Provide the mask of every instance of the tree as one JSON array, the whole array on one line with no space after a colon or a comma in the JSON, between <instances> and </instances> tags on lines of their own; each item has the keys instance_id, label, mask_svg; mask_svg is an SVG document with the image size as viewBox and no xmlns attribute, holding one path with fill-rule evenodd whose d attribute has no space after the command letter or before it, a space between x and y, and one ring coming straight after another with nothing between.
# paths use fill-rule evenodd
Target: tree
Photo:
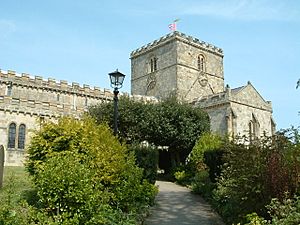
<instances>
[{"instance_id":1,"label":"tree","mask_svg":"<svg viewBox=\"0 0 300 225\"><path fill-rule=\"evenodd\" d=\"M156 146L166 146L171 154L174 164L184 161L187 156L191 151L196 141L203 132L209 131L210 126L208 114L204 112L200 109L186 103L180 103L173 97L157 103L150 102L146 103L140 101L136 101L127 97L121 97L119 103L119 136L124 139L127 143L147 141ZM89 113L95 118L97 122L101 122L106 121L112 128L113 122L113 106L111 102L109 103L103 103L90 108Z\"/></svg>"},{"instance_id":2,"label":"tree","mask_svg":"<svg viewBox=\"0 0 300 225\"><path fill-rule=\"evenodd\" d=\"M92 118L86 117L80 120L69 117L60 118L57 123L47 123L42 126L40 130L36 132L28 149L28 156L26 167L32 176L38 192L39 201L44 209L51 217L55 218L63 216L62 220L76 219L80 221L80 224L119 224L117 223L108 223L111 219L117 215L121 216L125 213L130 213L133 215L144 207L152 203L156 192L156 188L147 182L142 180L142 170L136 166L134 157L127 149L125 145L121 145L107 125L100 124L96 124Z\"/></svg>"}]
</instances>

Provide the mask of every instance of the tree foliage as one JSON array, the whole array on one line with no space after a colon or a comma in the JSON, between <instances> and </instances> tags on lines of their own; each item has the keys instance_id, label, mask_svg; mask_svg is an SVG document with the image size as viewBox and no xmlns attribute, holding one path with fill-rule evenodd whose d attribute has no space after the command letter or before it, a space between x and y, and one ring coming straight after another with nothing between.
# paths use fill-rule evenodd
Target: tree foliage
<instances>
[{"instance_id":1,"label":"tree foliage","mask_svg":"<svg viewBox=\"0 0 300 225\"><path fill-rule=\"evenodd\" d=\"M139 167L143 169L143 178L147 179L150 183L154 184L156 180L157 176L157 169L158 165L159 153L157 147L149 145L137 143L135 143L129 146L129 150L134 152L136 160L136 163Z\"/></svg>"},{"instance_id":2,"label":"tree foliage","mask_svg":"<svg viewBox=\"0 0 300 225\"><path fill-rule=\"evenodd\" d=\"M224 162L222 173L218 180L217 187L214 191L215 202L221 213L225 217L231 222L241 220L247 213L256 212L258 215L267 216L267 211L265 206L269 204L272 198L276 198L281 201L285 198L287 193L291 198L299 189L300 180L299 179L300 147L299 143L291 141L287 136L280 134L273 137L264 137L257 141L246 144L239 142L226 142L224 148L225 154L223 158ZM293 136L294 140L299 138Z\"/></svg>"},{"instance_id":3,"label":"tree foliage","mask_svg":"<svg viewBox=\"0 0 300 225\"><path fill-rule=\"evenodd\" d=\"M58 120L57 123L47 123L42 126L41 130L37 131L28 149L28 159L26 165L27 169L33 178L38 191L39 200L47 215L55 219L60 218L67 221L75 219L81 224L120 224L118 223L111 223L109 217L118 215L126 221L127 216L121 216L128 213L135 215L142 208L152 203L156 192L156 188L147 182L142 180L142 170L135 165L135 160L134 155L129 152L125 146L120 144L118 140L112 134L110 129L105 125L101 124L97 125L92 118L86 117L81 120L66 117Z\"/></svg>"},{"instance_id":4,"label":"tree foliage","mask_svg":"<svg viewBox=\"0 0 300 225\"><path fill-rule=\"evenodd\" d=\"M127 97L121 97L119 103L119 136L124 139L127 143L147 141L156 146L168 146L169 151L179 153L183 156L183 159L190 153L196 141L203 132L208 131L210 126L208 115L199 108L195 108L186 103L179 103L173 97L161 102L156 103L136 101ZM95 118L97 122L107 122L112 128L113 124L113 102L108 103L104 103L90 108L89 113Z\"/></svg>"},{"instance_id":5,"label":"tree foliage","mask_svg":"<svg viewBox=\"0 0 300 225\"><path fill-rule=\"evenodd\" d=\"M210 201L228 224L251 221L247 224L281 224L275 221L296 221L298 225L298 215L294 212L300 199L290 200L295 195L299 196L300 190L300 137L298 129L292 128L277 133L272 137L262 137L254 141L249 141L246 137L233 139L221 138L213 134L205 134L197 142L190 156L190 162L194 163L196 172L191 184L193 190L200 193ZM278 214L275 209L277 206L282 208L285 215L281 214L279 220L277 220ZM261 216L268 218L273 218L272 222L266 222ZM271 199L278 199L270 205ZM289 212L294 216L286 216ZM273 212L269 211L272 207Z\"/></svg>"}]
</instances>

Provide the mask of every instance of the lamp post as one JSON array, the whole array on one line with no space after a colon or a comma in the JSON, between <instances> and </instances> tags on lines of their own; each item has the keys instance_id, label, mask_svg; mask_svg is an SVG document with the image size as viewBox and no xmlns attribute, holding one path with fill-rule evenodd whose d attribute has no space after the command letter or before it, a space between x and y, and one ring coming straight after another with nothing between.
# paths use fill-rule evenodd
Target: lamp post
<instances>
[{"instance_id":1,"label":"lamp post","mask_svg":"<svg viewBox=\"0 0 300 225\"><path fill-rule=\"evenodd\" d=\"M114 88L113 94L114 92L114 99L113 97L114 103L114 134L116 137L118 130L118 99L119 89L123 86L123 82L125 77L125 75L119 72L118 69L116 71L109 73L110 80L111 84L111 87Z\"/></svg>"}]
</instances>

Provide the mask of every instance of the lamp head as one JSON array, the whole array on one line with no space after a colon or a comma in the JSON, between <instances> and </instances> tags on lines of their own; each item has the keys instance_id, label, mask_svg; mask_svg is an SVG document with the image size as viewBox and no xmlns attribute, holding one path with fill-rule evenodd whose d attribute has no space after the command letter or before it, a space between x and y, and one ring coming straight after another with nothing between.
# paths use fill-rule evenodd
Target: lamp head
<instances>
[{"instance_id":1,"label":"lamp head","mask_svg":"<svg viewBox=\"0 0 300 225\"><path fill-rule=\"evenodd\" d=\"M118 89L122 87L123 86L123 82L125 77L125 75L119 72L118 69L116 71L109 73L109 74L111 85L112 88L116 88Z\"/></svg>"}]
</instances>

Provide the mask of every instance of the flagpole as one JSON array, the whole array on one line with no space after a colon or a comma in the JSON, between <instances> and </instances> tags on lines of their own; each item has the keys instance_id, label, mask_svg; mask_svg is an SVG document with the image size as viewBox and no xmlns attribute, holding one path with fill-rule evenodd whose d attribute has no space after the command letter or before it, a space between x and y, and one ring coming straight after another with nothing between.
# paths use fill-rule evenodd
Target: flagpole
<instances>
[{"instance_id":1,"label":"flagpole","mask_svg":"<svg viewBox=\"0 0 300 225\"><path fill-rule=\"evenodd\" d=\"M174 32L177 31L177 23L179 20L180 19L176 19L170 24L168 25L170 26L168 26L170 30L170 31Z\"/></svg>"}]
</instances>

